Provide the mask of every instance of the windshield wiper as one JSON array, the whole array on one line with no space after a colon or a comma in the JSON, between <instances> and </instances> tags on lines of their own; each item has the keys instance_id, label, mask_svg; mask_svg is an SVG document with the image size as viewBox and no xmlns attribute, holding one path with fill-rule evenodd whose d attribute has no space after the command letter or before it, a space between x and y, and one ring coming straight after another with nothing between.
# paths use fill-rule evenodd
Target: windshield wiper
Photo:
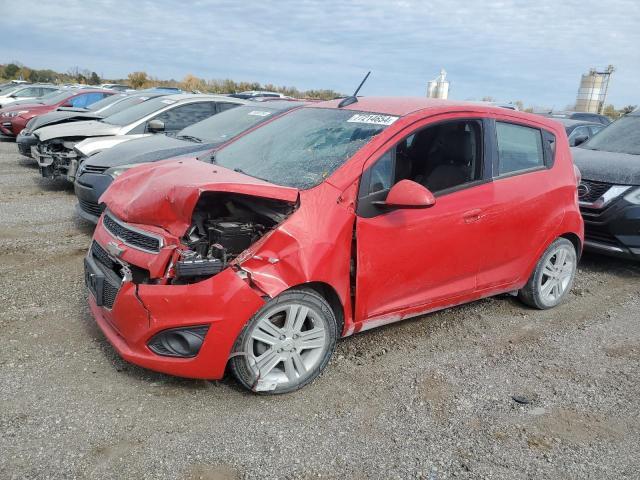
<instances>
[{"instance_id":1,"label":"windshield wiper","mask_svg":"<svg viewBox=\"0 0 640 480\"><path fill-rule=\"evenodd\" d=\"M189 135L179 135L175 138L191 141L197 143L203 143L203 140L198 137L193 136Z\"/></svg>"}]
</instances>

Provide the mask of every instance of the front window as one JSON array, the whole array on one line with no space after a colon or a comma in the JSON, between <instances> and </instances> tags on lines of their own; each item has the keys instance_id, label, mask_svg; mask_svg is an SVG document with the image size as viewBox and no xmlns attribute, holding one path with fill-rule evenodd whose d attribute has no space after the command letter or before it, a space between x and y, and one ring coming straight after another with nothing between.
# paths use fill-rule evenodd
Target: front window
<instances>
[{"instance_id":1,"label":"front window","mask_svg":"<svg viewBox=\"0 0 640 480\"><path fill-rule=\"evenodd\" d=\"M636 155L640 155L640 125L640 115L629 115L620 119L603 129L580 147L592 150L598 150Z\"/></svg>"},{"instance_id":2,"label":"front window","mask_svg":"<svg viewBox=\"0 0 640 480\"><path fill-rule=\"evenodd\" d=\"M270 119L279 111L272 108L267 108L262 106L250 105L233 108L213 116L187 127L178 133L178 138L183 137L196 138L209 143L221 143L227 141L254 126Z\"/></svg>"},{"instance_id":3,"label":"front window","mask_svg":"<svg viewBox=\"0 0 640 480\"><path fill-rule=\"evenodd\" d=\"M398 118L393 116L347 110L312 108L302 108L278 119L241 138L216 154L216 162L223 166L275 184L304 189L310 188L320 183L344 163L374 136L380 133Z\"/></svg>"},{"instance_id":4,"label":"front window","mask_svg":"<svg viewBox=\"0 0 640 480\"><path fill-rule=\"evenodd\" d=\"M155 112L175 103L177 101L161 97L157 97L131 107L127 109L111 115L103 119L103 122L115 125L122 126L128 125L141 119Z\"/></svg>"}]
</instances>

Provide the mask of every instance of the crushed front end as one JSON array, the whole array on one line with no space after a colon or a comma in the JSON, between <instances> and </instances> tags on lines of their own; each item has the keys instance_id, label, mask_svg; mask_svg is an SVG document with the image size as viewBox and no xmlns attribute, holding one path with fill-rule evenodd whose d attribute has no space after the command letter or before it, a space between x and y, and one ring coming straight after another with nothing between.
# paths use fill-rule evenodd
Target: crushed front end
<instances>
[{"instance_id":1,"label":"crushed front end","mask_svg":"<svg viewBox=\"0 0 640 480\"><path fill-rule=\"evenodd\" d=\"M222 377L236 338L246 323L268 298L263 292L252 285L250 279L235 263L239 255L275 228L296 208L286 202L229 193L205 192L198 201L192 215L192 222L182 236L176 236L157 226L132 224L121 220L108 209L98 222L90 249L85 259L85 277L92 314L112 345L125 360L149 369L179 376L194 378L217 379Z\"/></svg>"},{"instance_id":2,"label":"crushed front end","mask_svg":"<svg viewBox=\"0 0 640 480\"><path fill-rule=\"evenodd\" d=\"M75 173L83 156L75 149L76 144L83 138L55 138L47 141L39 141L35 147L30 150L38 163L41 175L46 178L67 177L71 182L75 177Z\"/></svg>"}]
</instances>

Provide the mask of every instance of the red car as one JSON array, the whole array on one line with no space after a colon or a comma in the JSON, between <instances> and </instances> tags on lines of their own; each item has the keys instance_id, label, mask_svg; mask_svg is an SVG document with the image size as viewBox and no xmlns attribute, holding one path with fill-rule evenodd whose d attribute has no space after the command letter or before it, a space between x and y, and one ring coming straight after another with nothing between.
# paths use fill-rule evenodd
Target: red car
<instances>
[{"instance_id":1,"label":"red car","mask_svg":"<svg viewBox=\"0 0 640 480\"><path fill-rule=\"evenodd\" d=\"M318 376L327 364L339 337L470 301L507 292L517 294L525 304L541 309L557 306L570 291L583 243L583 225L577 202L577 180L563 126L550 119L495 107L416 98L361 98L345 107L339 100L312 104L281 117L230 143L209 161L184 158L137 167L122 175L101 197L108 207L97 226L85 263L90 309L105 335L124 359L150 369L184 377L220 379L228 366L243 386L259 392L280 393L298 389Z\"/></svg>"},{"instance_id":2,"label":"red car","mask_svg":"<svg viewBox=\"0 0 640 480\"><path fill-rule=\"evenodd\" d=\"M86 107L110 95L117 93L116 91L99 89L75 89L73 90L62 90L58 92L39 99L34 99L33 103L14 105L10 105L0 110L0 133L6 137L16 137L25 127L29 120L34 117L40 115L53 111L60 107Z\"/></svg>"}]
</instances>

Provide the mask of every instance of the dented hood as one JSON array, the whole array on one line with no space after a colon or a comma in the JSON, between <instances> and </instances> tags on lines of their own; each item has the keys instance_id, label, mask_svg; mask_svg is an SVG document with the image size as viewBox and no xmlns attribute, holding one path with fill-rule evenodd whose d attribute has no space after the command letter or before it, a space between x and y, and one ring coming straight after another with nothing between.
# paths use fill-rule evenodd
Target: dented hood
<instances>
[{"instance_id":1,"label":"dented hood","mask_svg":"<svg viewBox=\"0 0 640 480\"><path fill-rule=\"evenodd\" d=\"M117 135L120 131L122 127L118 125L114 125L93 120L67 123L55 125L45 126L37 130L37 135L40 141L46 141L53 138L76 137L92 137Z\"/></svg>"},{"instance_id":2,"label":"dented hood","mask_svg":"<svg viewBox=\"0 0 640 480\"><path fill-rule=\"evenodd\" d=\"M192 213L201 193L210 191L229 192L296 203L299 191L294 188L280 186L213 164L203 162L192 158L178 160L167 160L134 168L121 175L107 190L100 199L117 217L127 222L158 226L177 236L182 236L191 223Z\"/></svg>"}]
</instances>

